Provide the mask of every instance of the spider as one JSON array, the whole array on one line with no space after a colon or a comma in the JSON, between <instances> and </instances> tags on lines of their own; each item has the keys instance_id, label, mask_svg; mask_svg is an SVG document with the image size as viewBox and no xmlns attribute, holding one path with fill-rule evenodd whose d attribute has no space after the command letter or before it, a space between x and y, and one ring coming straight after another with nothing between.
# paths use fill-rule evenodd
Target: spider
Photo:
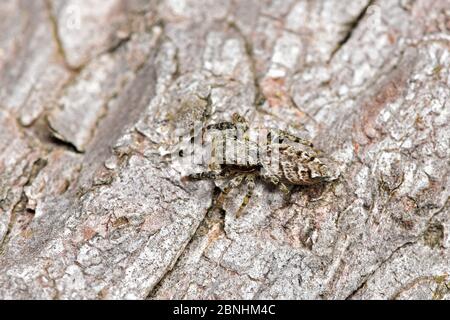
<instances>
[{"instance_id":1,"label":"spider","mask_svg":"<svg viewBox=\"0 0 450 320\"><path fill-rule=\"evenodd\" d=\"M259 178L276 186L286 195L290 194L289 186L305 186L336 180L339 175L319 158L320 151L316 150L311 142L282 130L272 129L266 129L262 131L266 134L263 142L256 142L250 139L248 133L250 128L245 118L236 113L234 113L231 122L227 121L209 125L203 129L202 134L206 134L210 132L215 132L211 142L211 160L206 171L189 175L188 177L195 180L206 179L220 179L229 178L228 182L219 195L214 206L223 210L223 202L232 189L238 188L244 181L247 185L247 192L236 214L237 219L241 216L248 204L254 192L256 179Z\"/></svg>"}]
</instances>

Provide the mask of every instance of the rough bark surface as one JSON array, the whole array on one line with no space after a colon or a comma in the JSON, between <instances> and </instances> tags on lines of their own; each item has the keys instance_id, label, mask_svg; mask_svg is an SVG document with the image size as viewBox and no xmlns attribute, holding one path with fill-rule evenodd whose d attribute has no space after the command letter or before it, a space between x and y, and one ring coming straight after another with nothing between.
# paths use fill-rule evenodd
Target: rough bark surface
<instances>
[{"instance_id":1,"label":"rough bark surface","mask_svg":"<svg viewBox=\"0 0 450 320\"><path fill-rule=\"evenodd\" d=\"M0 2L0 220L0 298L87 299L135 298L140 299L235 299L450 299L450 99L450 0L267 0L166 0L13 0ZM245 193L245 186L233 191L225 204L225 214L210 209L216 189L212 181L188 182L160 153L176 143L175 128L188 130L192 121L200 120L209 108L208 124L227 119L236 111L250 119L305 134L336 161L342 174L338 180L322 186L297 188L287 204L280 192L259 181L246 213L237 220L233 213Z\"/></svg>"}]
</instances>

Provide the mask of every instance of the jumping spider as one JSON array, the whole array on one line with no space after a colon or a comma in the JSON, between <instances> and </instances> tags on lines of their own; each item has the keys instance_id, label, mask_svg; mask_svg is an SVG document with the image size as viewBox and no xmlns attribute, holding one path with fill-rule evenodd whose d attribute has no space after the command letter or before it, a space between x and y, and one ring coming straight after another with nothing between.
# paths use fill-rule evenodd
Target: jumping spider
<instances>
[{"instance_id":1,"label":"jumping spider","mask_svg":"<svg viewBox=\"0 0 450 320\"><path fill-rule=\"evenodd\" d=\"M255 181L258 177L276 186L287 196L290 192L288 185L293 186L297 185L304 186L337 180L338 173L322 161L320 151L316 150L311 142L293 135L283 130L267 129L263 131L265 135L264 143L252 141L248 136L249 128L246 119L238 114L234 114L231 122L221 122L204 127L202 135L213 130L217 133L212 140L211 160L206 171L189 175L190 179L218 179L231 178L221 192L216 201L215 208L222 208L224 200L233 188L238 188L245 180L248 191L236 214L238 218L247 206L255 188ZM220 157L216 156L219 152Z\"/></svg>"}]
</instances>

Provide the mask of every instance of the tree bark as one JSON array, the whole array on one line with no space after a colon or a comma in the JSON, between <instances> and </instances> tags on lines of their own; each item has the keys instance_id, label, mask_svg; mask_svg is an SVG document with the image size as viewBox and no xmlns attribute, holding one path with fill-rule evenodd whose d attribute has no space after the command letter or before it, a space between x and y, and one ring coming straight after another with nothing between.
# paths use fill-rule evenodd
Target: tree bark
<instances>
[{"instance_id":1,"label":"tree bark","mask_svg":"<svg viewBox=\"0 0 450 320\"><path fill-rule=\"evenodd\" d=\"M259 1L253 0L199 1L109 0L17 0L0 2L0 233L0 298L5 299L364 299L450 299L450 212L449 208L450 128L450 4L448 0L319 0ZM338 180L323 185L296 188L287 203L282 193L259 180L245 213L238 219L234 214L247 190L245 186L232 190L224 205L225 213L212 209L216 195L214 181L187 182L178 168L162 154L177 144L179 131L188 133L194 120L213 123L230 119L236 111L251 122L279 128L308 137L336 162L341 174Z\"/></svg>"}]
</instances>

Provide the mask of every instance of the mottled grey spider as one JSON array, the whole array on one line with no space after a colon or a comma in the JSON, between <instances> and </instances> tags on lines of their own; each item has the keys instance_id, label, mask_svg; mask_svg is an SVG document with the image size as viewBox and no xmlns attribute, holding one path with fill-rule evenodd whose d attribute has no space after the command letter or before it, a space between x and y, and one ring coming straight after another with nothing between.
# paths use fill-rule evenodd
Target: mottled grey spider
<instances>
[{"instance_id":1,"label":"mottled grey spider","mask_svg":"<svg viewBox=\"0 0 450 320\"><path fill-rule=\"evenodd\" d=\"M189 175L190 179L216 179L231 178L216 200L215 207L222 208L224 199L233 188L238 188L245 180L248 190L243 201L236 214L238 218L247 206L255 188L255 181L258 177L278 187L287 196L290 192L288 185L312 185L337 179L338 174L320 159L320 152L316 150L311 142L293 135L285 131L273 129L264 129L264 142L251 140L248 135L249 127L246 120L238 114L234 114L231 122L222 122L210 125L203 129L202 135L215 131L211 143L211 160L206 171Z\"/></svg>"}]
</instances>

